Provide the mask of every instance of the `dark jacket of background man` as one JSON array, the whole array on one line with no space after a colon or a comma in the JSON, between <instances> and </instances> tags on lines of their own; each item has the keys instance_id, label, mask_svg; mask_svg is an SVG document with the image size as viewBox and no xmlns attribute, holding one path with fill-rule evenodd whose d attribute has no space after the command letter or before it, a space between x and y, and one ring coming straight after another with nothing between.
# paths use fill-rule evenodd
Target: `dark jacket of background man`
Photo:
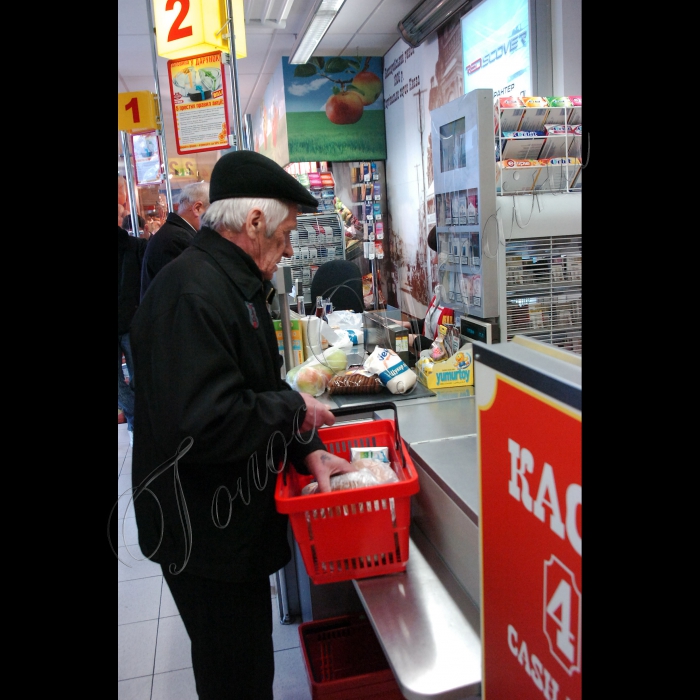
<instances>
[{"instance_id":1,"label":"dark jacket of background man","mask_svg":"<svg viewBox=\"0 0 700 700\"><path fill-rule=\"evenodd\" d=\"M118 227L118 334L122 335L128 332L133 317L139 305L141 268L147 244L146 240L130 236L125 229Z\"/></svg>"}]
</instances>

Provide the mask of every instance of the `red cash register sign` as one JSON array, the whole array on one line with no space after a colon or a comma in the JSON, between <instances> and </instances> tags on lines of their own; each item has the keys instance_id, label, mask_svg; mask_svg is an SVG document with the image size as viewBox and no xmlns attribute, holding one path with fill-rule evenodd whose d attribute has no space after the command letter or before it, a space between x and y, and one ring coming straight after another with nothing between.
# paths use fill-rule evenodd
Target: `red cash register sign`
<instances>
[{"instance_id":1,"label":"red cash register sign","mask_svg":"<svg viewBox=\"0 0 700 700\"><path fill-rule=\"evenodd\" d=\"M581 414L533 390L515 384L497 375L494 394L489 405L479 409L481 496L480 520L482 580L482 600L483 700L541 699L552 700L580 700L582 684L581 655L582 564L581 545Z\"/></svg>"}]
</instances>

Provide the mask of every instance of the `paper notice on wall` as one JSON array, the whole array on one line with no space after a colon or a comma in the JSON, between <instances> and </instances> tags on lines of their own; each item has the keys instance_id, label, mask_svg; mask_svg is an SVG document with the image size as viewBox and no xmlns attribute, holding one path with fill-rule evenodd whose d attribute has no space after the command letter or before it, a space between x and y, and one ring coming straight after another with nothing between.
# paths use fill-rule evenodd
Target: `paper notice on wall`
<instances>
[{"instance_id":1,"label":"paper notice on wall","mask_svg":"<svg viewBox=\"0 0 700 700\"><path fill-rule=\"evenodd\" d=\"M179 154L230 148L229 137L226 88L223 79L223 68L220 51L207 54L168 61L168 71L171 84L171 98L177 150Z\"/></svg>"}]
</instances>

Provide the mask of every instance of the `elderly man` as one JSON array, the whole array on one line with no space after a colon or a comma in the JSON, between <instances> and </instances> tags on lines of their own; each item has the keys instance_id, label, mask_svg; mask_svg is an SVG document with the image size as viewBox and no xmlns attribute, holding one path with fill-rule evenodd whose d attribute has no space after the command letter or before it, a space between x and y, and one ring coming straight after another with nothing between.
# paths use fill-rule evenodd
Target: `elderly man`
<instances>
[{"instance_id":1,"label":"elderly man","mask_svg":"<svg viewBox=\"0 0 700 700\"><path fill-rule=\"evenodd\" d=\"M275 291L270 281L282 256L293 255L289 233L296 228L297 207L318 205L308 191L273 161L253 151L238 151L222 156L211 173L210 202L201 229L181 255L158 272L139 308L132 327L132 343L139 380L136 397L137 426L132 476L140 548L145 555L160 564L191 641L193 671L200 700L272 700L274 661L269 576L286 565L291 555L287 539L287 517L276 512L274 499L275 473L288 461L300 472L314 474L322 491L330 491L330 475L354 470L349 462L327 452L314 429L335 423L333 414L312 396L294 391L280 378L281 359L268 304Z\"/></svg>"},{"instance_id":2,"label":"elderly man","mask_svg":"<svg viewBox=\"0 0 700 700\"><path fill-rule=\"evenodd\" d=\"M142 300L152 280L162 267L177 257L190 243L194 236L201 226L201 218L209 205L209 183L203 182L196 182L184 186L180 192L178 203L178 211L169 213L165 222L157 231L157 235L150 236L142 267L140 296Z\"/></svg>"}]
</instances>

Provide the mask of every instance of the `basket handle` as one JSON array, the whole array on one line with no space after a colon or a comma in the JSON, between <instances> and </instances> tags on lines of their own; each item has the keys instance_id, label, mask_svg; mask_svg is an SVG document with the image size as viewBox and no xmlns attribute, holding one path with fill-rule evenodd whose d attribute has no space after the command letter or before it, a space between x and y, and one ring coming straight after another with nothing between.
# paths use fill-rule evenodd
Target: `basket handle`
<instances>
[{"instance_id":1,"label":"basket handle","mask_svg":"<svg viewBox=\"0 0 700 700\"><path fill-rule=\"evenodd\" d=\"M404 469L406 469L406 465L405 456L403 451L399 428L398 414L396 406L394 402L383 402L379 403L374 403L369 406L349 406L330 409L334 416L338 417L356 414L364 409L366 411L369 407L372 411L387 409L393 409L394 415L396 442L395 447L397 454L400 454Z\"/></svg>"}]
</instances>

